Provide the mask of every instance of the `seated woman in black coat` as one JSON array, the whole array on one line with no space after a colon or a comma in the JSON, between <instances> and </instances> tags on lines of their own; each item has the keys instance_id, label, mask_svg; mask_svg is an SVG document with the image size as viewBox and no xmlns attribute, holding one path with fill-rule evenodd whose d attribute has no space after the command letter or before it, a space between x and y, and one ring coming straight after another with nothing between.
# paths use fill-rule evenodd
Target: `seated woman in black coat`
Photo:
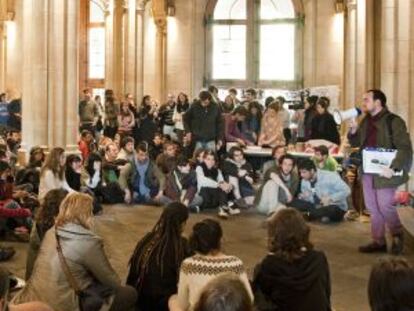
<instances>
[{"instance_id":1,"label":"seated woman in black coat","mask_svg":"<svg viewBox=\"0 0 414 311\"><path fill-rule=\"evenodd\" d=\"M135 287L138 293L137 309L141 311L168 311L168 300L170 296L176 293L180 267L183 260L191 255L189 250L187 241L182 235L189 213L186 206L178 202L174 202L167 205L154 228L139 241L129 262L130 267L127 279L127 284Z\"/></svg>"},{"instance_id":2,"label":"seated woman in black coat","mask_svg":"<svg viewBox=\"0 0 414 311\"><path fill-rule=\"evenodd\" d=\"M334 120L333 115L328 112L328 108L330 104L329 98L325 97L320 97L317 102L315 108L316 106L317 115L312 119L311 139L323 139L331 142L335 144L340 145L340 137L337 126L336 122Z\"/></svg>"},{"instance_id":3,"label":"seated woman in black coat","mask_svg":"<svg viewBox=\"0 0 414 311\"><path fill-rule=\"evenodd\" d=\"M82 159L77 155L72 155L67 156L66 162L65 177L68 184L73 190L91 195L93 198L93 214L100 214L102 211L102 207L98 200L93 191L88 188L90 181L83 169L82 163Z\"/></svg>"},{"instance_id":4,"label":"seated woman in black coat","mask_svg":"<svg viewBox=\"0 0 414 311\"><path fill-rule=\"evenodd\" d=\"M271 310L262 308L273 304L274 310L283 311L299 310L304 311L326 311L331 310L330 297L330 279L328 262L324 253L319 251L315 251L309 240L310 229L299 212L290 208L279 211L269 222L269 253L256 268L254 277L255 301L258 310Z\"/></svg>"}]
</instances>

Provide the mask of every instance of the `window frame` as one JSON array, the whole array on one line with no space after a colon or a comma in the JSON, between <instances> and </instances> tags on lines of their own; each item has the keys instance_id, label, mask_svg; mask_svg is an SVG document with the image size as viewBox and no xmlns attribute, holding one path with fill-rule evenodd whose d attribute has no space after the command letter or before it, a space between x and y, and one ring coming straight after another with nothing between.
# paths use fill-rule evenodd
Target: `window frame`
<instances>
[{"instance_id":1,"label":"window frame","mask_svg":"<svg viewBox=\"0 0 414 311\"><path fill-rule=\"evenodd\" d=\"M90 78L90 62L89 58L90 52L90 29L95 28L99 28L103 29L105 34L105 20L102 22L91 22L90 19L90 1L94 2L97 6L101 8L104 13L104 17L105 15L105 8L100 5L99 1L93 0L88 0L87 3L87 30L86 29L87 37L87 67L86 72L87 76L88 84L89 85L94 88L102 88L105 83L105 80L106 74L104 70L104 77L102 78ZM105 36L105 40L106 42L106 38Z\"/></svg>"},{"instance_id":2,"label":"window frame","mask_svg":"<svg viewBox=\"0 0 414 311\"><path fill-rule=\"evenodd\" d=\"M207 5L204 18L205 32L205 55L204 86L213 84L221 88L237 87L238 88L246 88L251 87L263 89L282 89L293 90L303 88L303 40L304 18L302 7L299 0L291 0L295 11L295 18L270 19L260 20L260 0L246 1L247 16L246 20L239 20L235 19L231 20L214 20L214 12L216 5L219 0L210 0ZM273 25L275 24L295 24L295 37L294 48L295 52L294 59L294 80L260 80L260 25ZM246 80L232 79L212 79L213 67L213 25L246 25Z\"/></svg>"}]
</instances>

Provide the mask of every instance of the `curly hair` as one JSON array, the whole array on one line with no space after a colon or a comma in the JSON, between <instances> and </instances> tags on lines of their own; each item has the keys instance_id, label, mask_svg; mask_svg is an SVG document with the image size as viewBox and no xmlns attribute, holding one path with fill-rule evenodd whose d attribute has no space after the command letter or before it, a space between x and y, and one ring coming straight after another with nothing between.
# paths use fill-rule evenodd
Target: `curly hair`
<instances>
[{"instance_id":1,"label":"curly hair","mask_svg":"<svg viewBox=\"0 0 414 311\"><path fill-rule=\"evenodd\" d=\"M268 247L270 252L274 253L274 255L283 259L289 262L291 262L302 257L306 251L313 249L313 246L309 240L310 228L306 223L302 215L297 210L290 208L280 210L269 222L268 231L269 242L268 240Z\"/></svg>"}]
</instances>

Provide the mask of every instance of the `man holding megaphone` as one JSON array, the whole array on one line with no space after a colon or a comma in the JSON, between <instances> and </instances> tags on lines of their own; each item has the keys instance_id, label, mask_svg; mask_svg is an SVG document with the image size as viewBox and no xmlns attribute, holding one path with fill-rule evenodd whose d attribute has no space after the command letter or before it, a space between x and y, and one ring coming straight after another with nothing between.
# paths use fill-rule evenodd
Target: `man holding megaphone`
<instances>
[{"instance_id":1,"label":"man holding megaphone","mask_svg":"<svg viewBox=\"0 0 414 311\"><path fill-rule=\"evenodd\" d=\"M380 174L370 174L363 171L362 180L365 204L371 213L371 230L372 240L369 244L359 247L359 251L365 253L376 253L387 252L387 248L385 236L385 230L387 226L392 236L391 253L395 255L401 254L403 247L403 235L402 226L394 203L397 187L407 182L413 156L411 140L404 119L390 112L387 107L387 97L381 90L374 89L366 92L363 97L362 110L365 114L359 125L354 118L358 115L355 111L341 114L342 120L349 119L349 127L348 138L352 147L358 147L362 150L374 150L392 149L396 151L396 155L389 166L384 166Z\"/></svg>"}]
</instances>

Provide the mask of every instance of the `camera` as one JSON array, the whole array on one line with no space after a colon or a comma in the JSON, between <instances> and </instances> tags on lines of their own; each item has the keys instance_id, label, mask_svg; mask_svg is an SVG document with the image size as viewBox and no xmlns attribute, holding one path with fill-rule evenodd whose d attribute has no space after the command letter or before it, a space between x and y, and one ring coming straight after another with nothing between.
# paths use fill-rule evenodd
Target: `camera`
<instances>
[{"instance_id":1,"label":"camera","mask_svg":"<svg viewBox=\"0 0 414 311\"><path fill-rule=\"evenodd\" d=\"M290 110L297 110L304 109L305 107L305 98L307 98L310 94L310 90L308 89L304 89L306 90L301 90L297 92L292 92L294 93L292 97L296 99L292 100L286 101L286 103L289 103L288 108Z\"/></svg>"}]
</instances>

